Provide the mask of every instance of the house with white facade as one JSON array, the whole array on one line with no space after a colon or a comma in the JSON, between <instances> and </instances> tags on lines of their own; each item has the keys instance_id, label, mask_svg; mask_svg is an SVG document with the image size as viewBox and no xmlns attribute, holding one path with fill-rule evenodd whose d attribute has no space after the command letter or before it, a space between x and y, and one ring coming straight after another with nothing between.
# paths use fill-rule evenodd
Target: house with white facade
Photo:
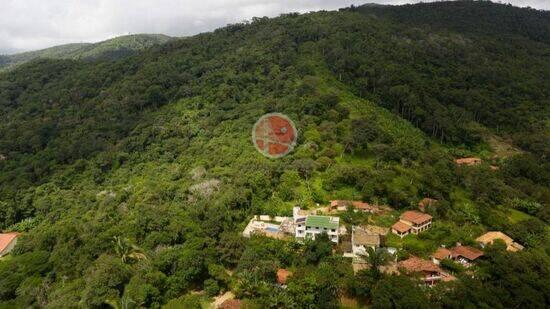
<instances>
[{"instance_id":1,"label":"house with white facade","mask_svg":"<svg viewBox=\"0 0 550 309\"><path fill-rule=\"evenodd\" d=\"M338 244L339 238L339 217L312 215L303 213L299 207L295 207L293 210L293 214L295 230L295 236L297 240L314 239L318 235L322 233L326 233L331 241Z\"/></svg>"}]
</instances>

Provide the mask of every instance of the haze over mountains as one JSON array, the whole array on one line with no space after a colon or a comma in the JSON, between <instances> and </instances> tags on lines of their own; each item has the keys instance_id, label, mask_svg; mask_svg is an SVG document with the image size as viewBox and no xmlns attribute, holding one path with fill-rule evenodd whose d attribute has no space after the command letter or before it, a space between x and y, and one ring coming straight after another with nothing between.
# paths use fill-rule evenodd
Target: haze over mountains
<instances>
[{"instance_id":1,"label":"haze over mountains","mask_svg":"<svg viewBox=\"0 0 550 309\"><path fill-rule=\"evenodd\" d=\"M173 38L160 34L136 34L130 35L122 36L96 43L75 43L51 47L45 49L9 55L0 55L0 70L5 70L38 58L57 59L79 59L83 60L106 59L115 59L127 56L136 52L156 45L165 43Z\"/></svg>"},{"instance_id":2,"label":"haze over mountains","mask_svg":"<svg viewBox=\"0 0 550 309\"><path fill-rule=\"evenodd\" d=\"M344 305L378 308L547 308L550 303L550 45L550 13L487 2L459 1L399 6L364 6L251 20L190 37L172 39L158 34L123 37L97 44L71 45L28 54L18 60L27 61L0 73L0 230L23 233L10 255L0 258L0 308L124 307L137 308L205 308L216 296L229 291L244 305L254 308L337 308ZM259 236L243 239L242 232L254 215L292 216L293 207L312 210L340 199L387 206L384 215L345 210L335 215L349 232L353 226L375 225L387 231L406 210L418 210L419 200L438 200L424 209L433 219L433 226L420 234L401 238L389 232L384 246L395 248L394 264L413 257L427 262L440 247L472 246L484 254L470 269L450 259L439 266L455 279L427 289L417 275L386 275L379 266L354 272L354 260L342 257L348 243L333 244L322 238L302 243ZM294 151L279 160L262 157L251 142L252 127L260 116L274 112L284 113L294 122L300 134ZM482 248L475 239L489 231L500 231L524 249L513 253L500 241ZM369 253L368 264L374 266L392 262L377 251ZM279 268L293 273L285 287L276 281Z\"/></svg>"}]
</instances>

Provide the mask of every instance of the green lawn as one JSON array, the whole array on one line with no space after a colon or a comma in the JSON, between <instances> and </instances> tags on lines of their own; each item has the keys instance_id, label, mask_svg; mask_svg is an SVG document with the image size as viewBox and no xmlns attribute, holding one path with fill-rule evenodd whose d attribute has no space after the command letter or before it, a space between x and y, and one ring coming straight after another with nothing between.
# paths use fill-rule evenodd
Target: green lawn
<instances>
[{"instance_id":1,"label":"green lawn","mask_svg":"<svg viewBox=\"0 0 550 309\"><path fill-rule=\"evenodd\" d=\"M525 213L515 209L513 209L509 208L511 209L506 209L508 219L509 219L511 223L515 223L533 218L531 215Z\"/></svg>"}]
</instances>

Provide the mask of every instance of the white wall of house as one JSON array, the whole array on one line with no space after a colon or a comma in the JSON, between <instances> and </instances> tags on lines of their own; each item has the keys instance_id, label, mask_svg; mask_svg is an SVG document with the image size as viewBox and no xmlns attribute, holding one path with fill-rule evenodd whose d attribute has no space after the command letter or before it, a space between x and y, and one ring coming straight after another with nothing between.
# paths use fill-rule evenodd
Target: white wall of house
<instances>
[{"instance_id":1,"label":"white wall of house","mask_svg":"<svg viewBox=\"0 0 550 309\"><path fill-rule=\"evenodd\" d=\"M406 232L404 232L402 233L394 229L392 229L392 233L397 235L398 236L402 239L404 237L408 235L410 230Z\"/></svg>"},{"instance_id":2,"label":"white wall of house","mask_svg":"<svg viewBox=\"0 0 550 309\"><path fill-rule=\"evenodd\" d=\"M305 227L305 237L308 238L315 239L317 235L321 234L322 233L326 233L331 241L337 243L338 243L339 239L339 236L338 229L325 229L320 227L312 226L309 226Z\"/></svg>"},{"instance_id":3,"label":"white wall of house","mask_svg":"<svg viewBox=\"0 0 550 309\"><path fill-rule=\"evenodd\" d=\"M295 237L299 240L303 240L307 238L314 239L317 237L315 236L324 232L326 233L331 241L338 243L339 239L339 228L333 229L325 229L321 227L311 226L306 226L306 222L307 216L298 214L300 213L300 207L293 207L293 217L295 228Z\"/></svg>"}]
</instances>

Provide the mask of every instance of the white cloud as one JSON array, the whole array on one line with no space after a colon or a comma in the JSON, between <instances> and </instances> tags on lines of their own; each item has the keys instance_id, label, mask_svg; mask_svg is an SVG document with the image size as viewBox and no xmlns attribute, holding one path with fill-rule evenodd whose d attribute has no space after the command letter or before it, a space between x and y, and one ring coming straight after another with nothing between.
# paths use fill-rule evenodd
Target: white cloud
<instances>
[{"instance_id":1,"label":"white cloud","mask_svg":"<svg viewBox=\"0 0 550 309\"><path fill-rule=\"evenodd\" d=\"M250 19L255 16L276 16L282 13L295 12L305 12L323 9L334 9L367 2L375 2L385 4L400 4L420 1L414 0L225 0L159 0L153 1L139 0L1 0L2 16L0 20L0 53L17 50L32 50L61 44L77 42L93 42L128 33L162 33L175 36L184 36L212 30L224 25ZM516 5L550 9L550 0L509 0L504 2L511 2Z\"/></svg>"}]
</instances>

